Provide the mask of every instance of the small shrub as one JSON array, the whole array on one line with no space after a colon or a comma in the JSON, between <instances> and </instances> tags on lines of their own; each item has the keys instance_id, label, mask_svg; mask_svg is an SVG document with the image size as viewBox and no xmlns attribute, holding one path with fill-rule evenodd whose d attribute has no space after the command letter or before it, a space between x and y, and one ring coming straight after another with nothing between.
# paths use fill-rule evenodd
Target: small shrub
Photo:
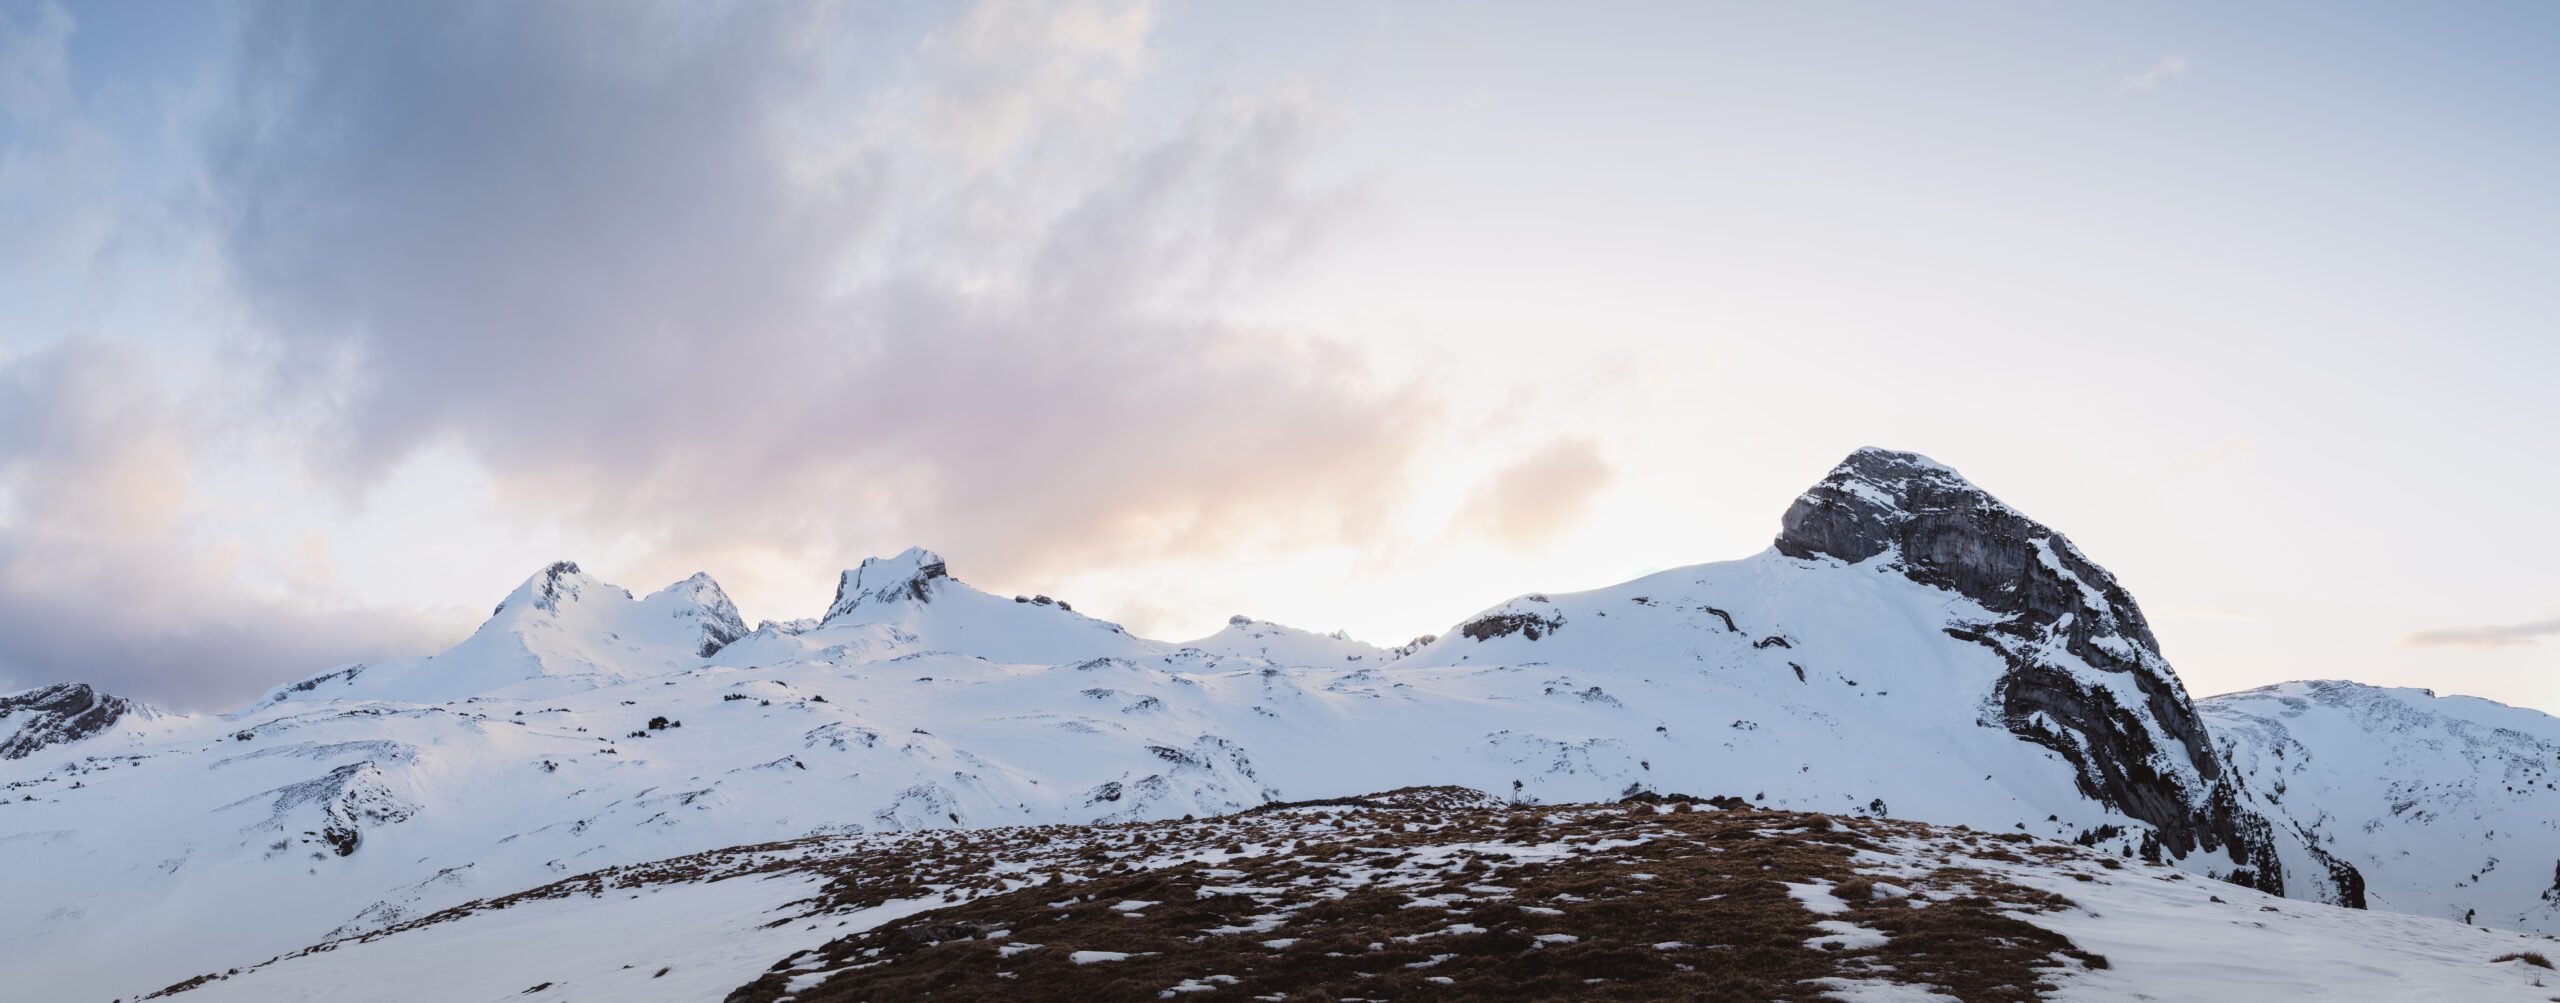
<instances>
[{"instance_id":1,"label":"small shrub","mask_svg":"<svg viewBox=\"0 0 2560 1003\"><path fill-rule=\"evenodd\" d=\"M2516 961L2544 969L2554 969L2554 964L2544 955L2538 952L2527 951L2507 954L2492 959L2492 963L2502 963Z\"/></svg>"}]
</instances>

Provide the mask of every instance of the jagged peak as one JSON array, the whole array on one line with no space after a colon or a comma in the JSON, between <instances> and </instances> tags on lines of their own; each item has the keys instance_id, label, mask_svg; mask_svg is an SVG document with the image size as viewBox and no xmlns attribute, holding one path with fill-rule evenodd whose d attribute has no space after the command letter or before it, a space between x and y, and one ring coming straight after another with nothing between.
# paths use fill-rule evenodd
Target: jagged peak
<instances>
[{"instance_id":1,"label":"jagged peak","mask_svg":"<svg viewBox=\"0 0 2560 1003\"><path fill-rule=\"evenodd\" d=\"M718 582L706 572L698 572L641 598L623 587L607 583L583 571L575 561L553 561L525 581L492 611L491 617L474 636L521 633L542 623L563 624L563 610L574 606L584 610L576 619L584 623L589 614L618 616L626 606L643 616L659 614L700 627L700 641L687 640L698 657L707 657L749 633L740 611ZM582 606L606 596L620 601Z\"/></svg>"},{"instance_id":2,"label":"jagged peak","mask_svg":"<svg viewBox=\"0 0 2560 1003\"><path fill-rule=\"evenodd\" d=\"M600 586L620 592L623 597L630 598L629 591L603 583L584 573L575 561L562 560L553 562L529 577L491 612L493 618L512 608L529 608L556 614L563 601L576 602L588 587Z\"/></svg>"},{"instance_id":3,"label":"jagged peak","mask_svg":"<svg viewBox=\"0 0 2560 1003\"><path fill-rule=\"evenodd\" d=\"M832 621L866 605L906 602L930 603L938 583L949 578L947 564L936 552L917 547L911 547L895 556L887 558L865 558L858 567L841 572L835 597L821 622Z\"/></svg>"},{"instance_id":4,"label":"jagged peak","mask_svg":"<svg viewBox=\"0 0 2560 1003\"><path fill-rule=\"evenodd\" d=\"M2016 512L1951 468L1919 453L1861 446L1838 464L1818 483L1798 497L1783 518L1777 548L1791 556L1830 555L1854 564L1877 555L1893 545L1891 529L1909 520L1915 513L1986 509L2012 514Z\"/></svg>"},{"instance_id":5,"label":"jagged peak","mask_svg":"<svg viewBox=\"0 0 2560 1003\"><path fill-rule=\"evenodd\" d=\"M725 591L706 571L696 573L655 593L643 602L673 601L681 604L673 615L695 618L705 632L697 655L707 658L729 644L747 635L749 630L738 608Z\"/></svg>"},{"instance_id":6,"label":"jagged peak","mask_svg":"<svg viewBox=\"0 0 2560 1003\"><path fill-rule=\"evenodd\" d=\"M1889 554L1913 580L1958 592L1999 613L2033 613L2032 618L2049 625L2076 611L2074 647L2085 645L2092 634L2119 634L2156 660L2159 648L2130 593L2062 534L2024 515L1941 463L1917 453L1866 447L1856 450L1796 500L1784 514L1775 549L1796 559L1826 556L1854 564Z\"/></svg>"},{"instance_id":7,"label":"jagged peak","mask_svg":"<svg viewBox=\"0 0 2560 1003\"><path fill-rule=\"evenodd\" d=\"M1921 453L1871 446L1861 446L1854 450L1843 462L1843 466L1862 460L1943 474L1961 479L1961 475L1952 468Z\"/></svg>"}]
</instances>

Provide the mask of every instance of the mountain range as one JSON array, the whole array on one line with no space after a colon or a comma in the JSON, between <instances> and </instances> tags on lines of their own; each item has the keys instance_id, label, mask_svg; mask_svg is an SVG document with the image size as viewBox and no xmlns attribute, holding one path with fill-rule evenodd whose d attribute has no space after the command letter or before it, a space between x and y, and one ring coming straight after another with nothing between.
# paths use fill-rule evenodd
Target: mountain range
<instances>
[{"instance_id":1,"label":"mountain range","mask_svg":"<svg viewBox=\"0 0 2560 1003\"><path fill-rule=\"evenodd\" d=\"M8 983L39 999L129 997L327 944L366 944L373 955L423 934L379 935L559 882L787 840L891 840L1022 827L1161 825L1405 787L1481 791L1481 810L1533 811L1614 802L1707 797L1735 812L2007 836L2171 880L2220 881L2331 916L2359 908L2540 935L2560 929L2560 718L2480 700L2332 681L2292 683L2197 701L2184 688L2131 592L2069 540L1925 456L1864 448L1790 503L1769 549L1738 560L1677 568L1590 592L1521 595L1396 649L1241 617L1194 642L1151 641L1048 596L1000 596L969 586L936 554L919 548L846 570L821 617L752 626L708 575L638 596L562 561L531 575L467 640L430 657L336 667L285 683L230 714L175 714L71 682L0 697L0 945Z\"/></svg>"}]
</instances>

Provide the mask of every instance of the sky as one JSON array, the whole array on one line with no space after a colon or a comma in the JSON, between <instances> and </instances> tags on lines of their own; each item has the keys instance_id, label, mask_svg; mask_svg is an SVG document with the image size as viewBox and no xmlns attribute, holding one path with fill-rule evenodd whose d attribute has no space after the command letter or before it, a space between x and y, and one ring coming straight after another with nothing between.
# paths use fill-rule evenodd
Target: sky
<instances>
[{"instance_id":1,"label":"sky","mask_svg":"<svg viewBox=\"0 0 2560 1003\"><path fill-rule=\"evenodd\" d=\"M1045 592L1160 639L1205 636L1234 612L1393 645L1527 591L1568 591L1763 550L1792 498L1860 445L1924 452L2070 537L2139 596L2170 659L2199 696L2300 678L2348 678L2560 710L2560 281L2560 7L2544 4L1481 4L825 3L79 4L0 0L0 685L75 679L181 709L224 709L331 664L439 651L535 569L562 558L641 593L707 570L753 619L817 615L842 567L921 544L989 592Z\"/></svg>"}]
</instances>

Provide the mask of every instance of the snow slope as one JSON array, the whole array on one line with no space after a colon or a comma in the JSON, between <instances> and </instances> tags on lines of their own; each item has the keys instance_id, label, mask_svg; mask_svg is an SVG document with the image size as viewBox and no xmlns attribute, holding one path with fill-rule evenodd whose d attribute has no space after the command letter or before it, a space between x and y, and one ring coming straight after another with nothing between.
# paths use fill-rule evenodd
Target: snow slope
<instances>
[{"instance_id":1,"label":"snow slope","mask_svg":"<svg viewBox=\"0 0 2560 1003\"><path fill-rule=\"evenodd\" d=\"M823 617L746 628L717 585L701 575L639 599L564 562L537 572L469 639L436 657L330 669L228 715L137 715L0 766L0 957L35 959L13 974L45 997L110 997L598 868L806 834L1168 818L1418 784L1459 784L1530 802L1589 801L1649 790L1735 795L1774 807L1901 817L2072 840L2323 901L2354 901L2353 869L2335 865L2234 777L2121 586L2064 540L1924 457L1865 449L1796 501L1772 550L1584 593L1524 596L1488 610L1405 654L1251 621L1186 646L1148 640L1047 597L994 597L952 577L942 558L918 549L846 570Z\"/></svg>"},{"instance_id":2,"label":"snow slope","mask_svg":"<svg viewBox=\"0 0 2560 1003\"><path fill-rule=\"evenodd\" d=\"M2330 852L2355 864L2365 875L2371 907L2528 930L2560 931L2560 718L2472 697L2439 697L2427 690L2383 688L2338 681L2290 682L2208 699L2202 705L2220 743L2250 782Z\"/></svg>"}]
</instances>

